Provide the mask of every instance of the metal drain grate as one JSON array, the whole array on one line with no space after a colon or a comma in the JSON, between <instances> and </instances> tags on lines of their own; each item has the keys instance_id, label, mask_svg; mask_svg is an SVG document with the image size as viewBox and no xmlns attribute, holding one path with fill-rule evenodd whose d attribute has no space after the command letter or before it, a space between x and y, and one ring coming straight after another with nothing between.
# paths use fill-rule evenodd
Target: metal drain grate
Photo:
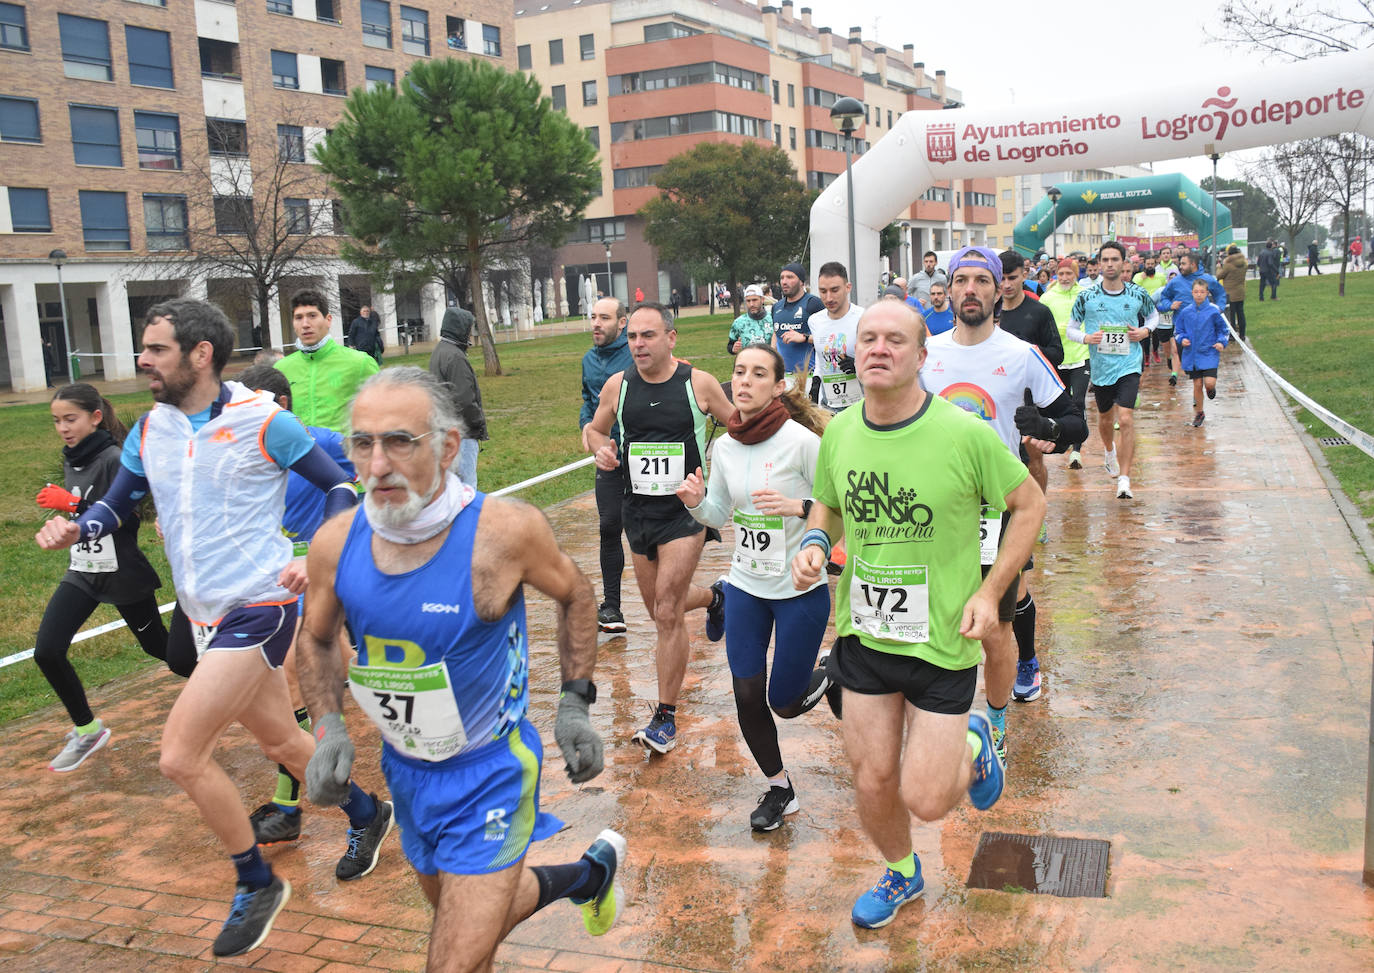
<instances>
[{"instance_id":1,"label":"metal drain grate","mask_svg":"<svg viewBox=\"0 0 1374 973\"><path fill-rule=\"evenodd\" d=\"M1351 445L1350 441L1344 437L1337 436L1333 437L1322 437L1318 440L1322 446L1329 447Z\"/></svg>"},{"instance_id":2,"label":"metal drain grate","mask_svg":"<svg viewBox=\"0 0 1374 973\"><path fill-rule=\"evenodd\" d=\"M1030 892L1065 897L1104 897L1110 845L1106 840L1023 835L1004 833L984 833L981 837L972 864L967 884L971 888Z\"/></svg>"}]
</instances>

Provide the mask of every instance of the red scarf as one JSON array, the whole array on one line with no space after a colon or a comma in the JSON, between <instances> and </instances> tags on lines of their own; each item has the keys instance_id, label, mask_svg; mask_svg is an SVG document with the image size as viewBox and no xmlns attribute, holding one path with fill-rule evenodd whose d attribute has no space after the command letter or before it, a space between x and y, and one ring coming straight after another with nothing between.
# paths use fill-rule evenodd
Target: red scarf
<instances>
[{"instance_id":1,"label":"red scarf","mask_svg":"<svg viewBox=\"0 0 1374 973\"><path fill-rule=\"evenodd\" d=\"M769 405L748 420L743 420L740 412L737 408L728 419L727 430L730 436L743 444L750 445L762 442L772 437L791 416L780 399L775 398Z\"/></svg>"}]
</instances>

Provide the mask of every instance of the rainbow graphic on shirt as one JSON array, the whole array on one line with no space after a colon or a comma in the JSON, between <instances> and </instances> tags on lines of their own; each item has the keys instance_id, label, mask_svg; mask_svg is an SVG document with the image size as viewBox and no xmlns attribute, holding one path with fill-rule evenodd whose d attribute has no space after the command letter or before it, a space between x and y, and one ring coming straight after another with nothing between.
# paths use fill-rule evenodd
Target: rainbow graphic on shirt
<instances>
[{"instance_id":1,"label":"rainbow graphic on shirt","mask_svg":"<svg viewBox=\"0 0 1374 973\"><path fill-rule=\"evenodd\" d=\"M965 411L978 416L986 421L993 421L997 416L996 404L991 395L978 385L970 383L955 383L940 391L941 396Z\"/></svg>"}]
</instances>

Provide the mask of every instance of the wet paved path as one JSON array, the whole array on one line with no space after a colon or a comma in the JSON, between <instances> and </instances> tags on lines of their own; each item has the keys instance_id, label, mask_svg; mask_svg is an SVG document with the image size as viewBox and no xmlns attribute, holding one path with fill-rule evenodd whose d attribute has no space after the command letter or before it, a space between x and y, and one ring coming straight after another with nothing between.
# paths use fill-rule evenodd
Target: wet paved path
<instances>
[{"instance_id":1,"label":"wet paved path","mask_svg":"<svg viewBox=\"0 0 1374 973\"><path fill-rule=\"evenodd\" d=\"M1115 501L1094 435L1081 473L1051 458L1050 545L1037 549L1036 592L1046 695L1011 712L1012 765L1007 795L987 814L964 807L915 833L928 891L887 929L862 933L847 920L852 899L877 876L876 857L857 825L838 730L825 707L782 727L782 745L804 809L775 834L754 836L746 820L762 788L736 730L723 647L706 642L692 619L693 656L680 718L682 744L667 758L650 761L626 740L645 720L653 692L652 629L626 575L628 638L603 639L594 720L608 740L606 774L579 790L567 783L551 735L557 677L548 604L533 600L533 716L548 741L544 803L570 827L533 850L534 862L570 860L608 823L629 837L628 905L618 926L598 941L584 935L575 909L559 903L517 929L498 957L504 970L844 970L1010 968L1109 970L1303 968L1367 971L1374 959L1374 893L1360 885L1370 683L1371 575L1312 463L1260 376L1230 352L1204 428L1192 430L1190 392L1168 390L1158 369L1143 382L1135 502ZM42 769L64 730L57 708L11 726L0 762L0 965L16 970L208 970L210 941L226 911L230 871L195 812L156 771L158 730L177 683L164 674L143 674L96 693L115 740L78 773L57 776ZM309 809L303 840L267 854L297 890L265 948L224 964L283 971L422 970L429 914L393 839L378 870L357 885L339 886L331 872L344 841L341 815ZM1071 899L966 889L972 854L984 830L1099 838L1112 842L1107 899ZM560 537L588 572L596 573L595 511L589 494L551 513ZM271 769L238 731L220 752L253 807L271 791ZM374 748L360 745L360 778L379 784ZM719 575L727 549L713 546L697 578Z\"/></svg>"}]
</instances>

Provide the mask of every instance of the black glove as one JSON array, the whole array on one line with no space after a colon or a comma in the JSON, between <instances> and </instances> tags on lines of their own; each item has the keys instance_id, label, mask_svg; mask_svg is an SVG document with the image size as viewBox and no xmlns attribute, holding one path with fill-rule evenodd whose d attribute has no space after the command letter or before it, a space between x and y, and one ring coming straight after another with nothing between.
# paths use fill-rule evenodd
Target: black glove
<instances>
[{"instance_id":1,"label":"black glove","mask_svg":"<svg viewBox=\"0 0 1374 973\"><path fill-rule=\"evenodd\" d=\"M856 366L854 358L849 356L844 356L838 361L839 374L856 374Z\"/></svg>"},{"instance_id":2,"label":"black glove","mask_svg":"<svg viewBox=\"0 0 1374 973\"><path fill-rule=\"evenodd\" d=\"M1058 424L1048 417L1042 416L1034 402L1032 392L1027 386L1024 390L1024 403L1016 408L1014 415L1014 422L1021 435L1040 440L1053 441L1057 438L1059 431Z\"/></svg>"}]
</instances>

